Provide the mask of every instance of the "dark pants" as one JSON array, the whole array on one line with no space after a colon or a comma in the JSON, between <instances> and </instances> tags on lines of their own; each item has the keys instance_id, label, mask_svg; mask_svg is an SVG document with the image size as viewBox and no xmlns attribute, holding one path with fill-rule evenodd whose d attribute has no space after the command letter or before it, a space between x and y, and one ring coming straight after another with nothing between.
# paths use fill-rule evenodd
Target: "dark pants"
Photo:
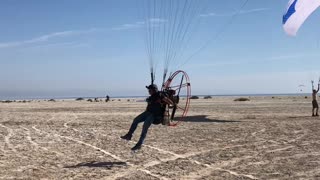
<instances>
[{"instance_id":1,"label":"dark pants","mask_svg":"<svg viewBox=\"0 0 320 180\"><path fill-rule=\"evenodd\" d=\"M149 128L153 122L154 120L154 116L150 113L146 111L139 115L134 119L132 124L128 133L129 135L133 135L133 134L137 127L139 123L144 122L143 127L140 138L137 144L143 145L142 144L147 134Z\"/></svg>"},{"instance_id":2,"label":"dark pants","mask_svg":"<svg viewBox=\"0 0 320 180\"><path fill-rule=\"evenodd\" d=\"M319 108L319 106L317 100L313 100L312 102L313 108Z\"/></svg>"}]
</instances>

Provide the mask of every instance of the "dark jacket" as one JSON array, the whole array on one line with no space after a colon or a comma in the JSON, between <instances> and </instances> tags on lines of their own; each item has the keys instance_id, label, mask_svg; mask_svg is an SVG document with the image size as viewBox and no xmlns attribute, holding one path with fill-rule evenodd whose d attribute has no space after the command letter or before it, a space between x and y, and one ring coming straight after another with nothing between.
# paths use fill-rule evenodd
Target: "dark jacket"
<instances>
[{"instance_id":1,"label":"dark jacket","mask_svg":"<svg viewBox=\"0 0 320 180\"><path fill-rule=\"evenodd\" d=\"M161 96L160 92L158 92L154 94L147 98L147 102L148 104L146 110L146 111L151 113L154 117L155 118L154 123L154 124L158 124L162 122L164 115L165 109L165 105L162 101L163 97Z\"/></svg>"}]
</instances>

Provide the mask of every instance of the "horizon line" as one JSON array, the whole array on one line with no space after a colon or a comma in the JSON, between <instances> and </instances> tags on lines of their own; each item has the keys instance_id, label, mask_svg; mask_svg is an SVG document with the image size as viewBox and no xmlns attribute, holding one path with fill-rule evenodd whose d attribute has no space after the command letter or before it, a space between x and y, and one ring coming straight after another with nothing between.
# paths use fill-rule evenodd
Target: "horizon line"
<instances>
[{"instance_id":1,"label":"horizon line","mask_svg":"<svg viewBox=\"0 0 320 180\"><path fill-rule=\"evenodd\" d=\"M251 93L253 94L247 93L249 94L243 93L244 94L239 93L241 94L200 94L190 95L193 96L197 96L202 97L207 96L220 97L243 96L252 96L257 97L270 96L278 96L303 95L309 95L312 93L260 93L262 94L256 93ZM96 98L100 99L104 99L106 97L98 96L71 96L61 97L63 96L57 97L58 96L54 97L55 96L50 97L46 96L48 97L30 97L20 98L10 97L3 99L4 98L0 98L0 101L11 100L39 100L56 99L61 100L65 99L67 100L81 98L88 99L92 99ZM125 98L142 98L149 97L145 95L137 96L132 96L128 95L124 96L119 95L121 96L109 96L111 100L111 98L116 98L120 99ZM184 97L186 96L182 96L180 97Z\"/></svg>"}]
</instances>

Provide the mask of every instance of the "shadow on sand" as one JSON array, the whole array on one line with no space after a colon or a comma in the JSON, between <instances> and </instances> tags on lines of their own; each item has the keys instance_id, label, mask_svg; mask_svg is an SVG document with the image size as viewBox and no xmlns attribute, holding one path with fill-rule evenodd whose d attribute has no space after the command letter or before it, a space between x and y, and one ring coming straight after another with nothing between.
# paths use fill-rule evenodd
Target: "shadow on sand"
<instances>
[{"instance_id":1,"label":"shadow on sand","mask_svg":"<svg viewBox=\"0 0 320 180\"><path fill-rule=\"evenodd\" d=\"M224 120L210 119L206 117L208 116L204 115L200 115L198 116L188 116L183 119L183 122L195 122L197 123L201 122L206 123L210 122L213 123L234 123L241 122L243 121L228 120Z\"/></svg>"},{"instance_id":2,"label":"shadow on sand","mask_svg":"<svg viewBox=\"0 0 320 180\"><path fill-rule=\"evenodd\" d=\"M304 119L302 118L308 118L312 119L313 118L318 118L315 116L310 116L312 115L308 116L290 116L287 118L292 119L302 119L300 118Z\"/></svg>"},{"instance_id":3,"label":"shadow on sand","mask_svg":"<svg viewBox=\"0 0 320 180\"><path fill-rule=\"evenodd\" d=\"M125 162L101 162L91 161L93 162L80 163L76 165L70 166L66 166L63 168L73 168L88 167L93 168L97 167L110 169L114 167L122 167L127 166L127 163Z\"/></svg>"}]
</instances>

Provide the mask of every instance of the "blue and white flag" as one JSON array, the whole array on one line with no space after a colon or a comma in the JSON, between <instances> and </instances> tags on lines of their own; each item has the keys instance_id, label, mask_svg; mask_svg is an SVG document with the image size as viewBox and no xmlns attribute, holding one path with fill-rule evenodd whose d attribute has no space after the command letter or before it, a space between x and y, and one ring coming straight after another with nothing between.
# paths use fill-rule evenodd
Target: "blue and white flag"
<instances>
[{"instance_id":1,"label":"blue and white flag","mask_svg":"<svg viewBox=\"0 0 320 180\"><path fill-rule=\"evenodd\" d=\"M288 4L287 10L283 17L283 27L285 31L288 35L295 36L297 32L306 19L320 6L320 0L290 0Z\"/></svg>"}]
</instances>

